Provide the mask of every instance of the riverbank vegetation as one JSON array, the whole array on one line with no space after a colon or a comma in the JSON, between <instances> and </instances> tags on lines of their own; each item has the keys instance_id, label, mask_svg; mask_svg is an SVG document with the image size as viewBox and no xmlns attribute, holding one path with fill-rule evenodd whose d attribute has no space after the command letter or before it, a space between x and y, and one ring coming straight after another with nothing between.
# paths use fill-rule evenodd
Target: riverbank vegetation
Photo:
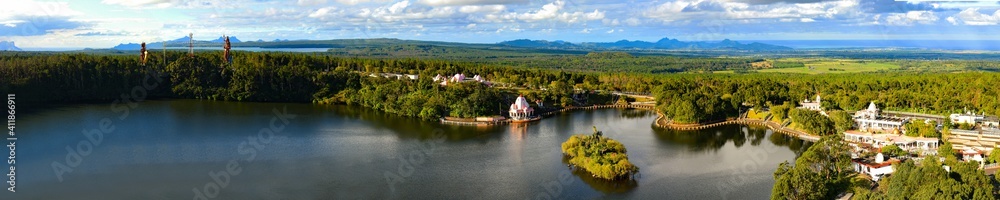
<instances>
[{"instance_id":1,"label":"riverbank vegetation","mask_svg":"<svg viewBox=\"0 0 1000 200\"><path fill-rule=\"evenodd\" d=\"M853 199L869 200L888 199L995 199L994 186L998 182L984 173L976 162L962 162L957 160L948 143L942 146L940 155L945 157L944 162L939 162L937 156L929 156L917 163L913 159L893 164L894 172L881 179L875 188L870 180L853 171L851 164L850 147L843 141L842 136L836 135L826 136L811 146L792 165L786 162L780 164L774 174L776 182L772 190L772 199L833 199L844 193L854 193ZM904 150L892 145L883 148L882 152L891 156L905 154Z\"/></svg>"},{"instance_id":2,"label":"riverbank vegetation","mask_svg":"<svg viewBox=\"0 0 1000 200\"><path fill-rule=\"evenodd\" d=\"M983 200L996 199L997 197L994 191L995 179L988 176L978 168L979 164L975 162L959 162L954 160L943 163L939 162L937 158L932 156L922 160L919 164L911 160L904 161L893 165L895 171L890 175L879 181L879 186L873 190L866 187L855 188L853 199L864 200L893 199L964 199ZM946 170L943 166L947 166L951 171Z\"/></svg>"},{"instance_id":3,"label":"riverbank vegetation","mask_svg":"<svg viewBox=\"0 0 1000 200\"><path fill-rule=\"evenodd\" d=\"M867 180L861 180L854 178L851 166L851 157L849 153L849 147L838 134L823 137L811 146L796 159L794 165L784 162L779 165L774 174L775 184L772 189L771 200L781 200L790 199L795 200L818 199L833 199L842 192L859 185L864 185Z\"/></svg>"},{"instance_id":4,"label":"riverbank vegetation","mask_svg":"<svg viewBox=\"0 0 1000 200\"><path fill-rule=\"evenodd\" d=\"M638 172L639 168L628 161L627 151L622 143L603 136L603 133L594 126L594 132L590 135L577 134L572 136L561 145L562 152L569 157L569 163L574 166L586 170L595 177L610 180L629 178Z\"/></svg>"}]
</instances>

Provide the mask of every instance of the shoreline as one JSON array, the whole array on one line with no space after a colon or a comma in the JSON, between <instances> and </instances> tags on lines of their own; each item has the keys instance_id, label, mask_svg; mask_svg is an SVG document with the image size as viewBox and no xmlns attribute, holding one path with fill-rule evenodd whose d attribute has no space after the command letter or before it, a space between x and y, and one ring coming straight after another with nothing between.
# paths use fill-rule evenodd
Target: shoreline
<instances>
[{"instance_id":1,"label":"shoreline","mask_svg":"<svg viewBox=\"0 0 1000 200\"><path fill-rule=\"evenodd\" d=\"M597 105L574 107L568 107L556 110L554 110L542 113L535 116L530 119L516 121L512 119L508 119L491 121L475 121L474 118L463 118L463 120L449 120L445 118L440 118L439 122L443 124L453 125L474 126L491 126L522 123L528 123L541 120L557 113L567 112L569 111L581 109L594 109L617 108L630 108L637 109L654 110L652 105L636 105L630 104L628 105Z\"/></svg>"},{"instance_id":2,"label":"shoreline","mask_svg":"<svg viewBox=\"0 0 1000 200\"><path fill-rule=\"evenodd\" d=\"M716 127L718 126L735 124L746 125L755 125L764 126L773 131L795 137L800 139L814 142L819 140L820 136L809 134L799 130L781 126L781 125L771 121L757 119L739 118L733 118L705 123L683 124L677 124L666 121L666 117L661 113L657 112L658 116L654 123L654 127L666 129L686 131L698 130Z\"/></svg>"}]
</instances>

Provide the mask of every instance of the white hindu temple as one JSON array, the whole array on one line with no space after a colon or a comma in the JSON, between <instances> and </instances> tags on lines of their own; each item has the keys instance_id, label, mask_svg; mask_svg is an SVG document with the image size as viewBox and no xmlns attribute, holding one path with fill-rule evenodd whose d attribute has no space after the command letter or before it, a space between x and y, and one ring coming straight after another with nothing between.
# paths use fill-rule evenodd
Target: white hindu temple
<instances>
[{"instance_id":1,"label":"white hindu temple","mask_svg":"<svg viewBox=\"0 0 1000 200\"><path fill-rule=\"evenodd\" d=\"M902 131L903 126L907 120L898 118L882 116L880 111L872 101L866 109L857 111L854 116L854 119L859 129L863 131L875 132L879 132Z\"/></svg>"},{"instance_id":2,"label":"white hindu temple","mask_svg":"<svg viewBox=\"0 0 1000 200\"><path fill-rule=\"evenodd\" d=\"M521 120L530 119L533 114L533 110L527 101L523 96L519 96L515 101L510 107L509 114L513 120Z\"/></svg>"},{"instance_id":3,"label":"white hindu temple","mask_svg":"<svg viewBox=\"0 0 1000 200\"><path fill-rule=\"evenodd\" d=\"M810 99L806 99L801 102L800 101L801 108L809 110L818 111L823 111L823 110L821 106L821 99L819 95L816 95L815 100L813 101L808 100Z\"/></svg>"}]
</instances>

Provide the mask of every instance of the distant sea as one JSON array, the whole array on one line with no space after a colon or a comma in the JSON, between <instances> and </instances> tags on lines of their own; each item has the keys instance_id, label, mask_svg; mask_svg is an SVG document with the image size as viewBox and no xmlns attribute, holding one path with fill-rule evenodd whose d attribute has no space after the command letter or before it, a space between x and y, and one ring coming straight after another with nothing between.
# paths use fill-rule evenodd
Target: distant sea
<instances>
[{"instance_id":1,"label":"distant sea","mask_svg":"<svg viewBox=\"0 0 1000 200\"><path fill-rule=\"evenodd\" d=\"M270 51L293 52L325 52L330 48L271 48L249 47L233 47L232 50L239 51L246 51L259 52ZM27 51L75 51L84 50L84 48L21 48L22 50ZM192 49L199 50L222 50L222 47L195 47ZM172 50L188 50L188 47L167 47L167 49ZM155 48L151 49L147 49L147 50L155 52L162 49L160 48ZM127 51L133 51L137 52L139 50L124 50ZM100 49L94 49L97 50L102 50Z\"/></svg>"},{"instance_id":2,"label":"distant sea","mask_svg":"<svg viewBox=\"0 0 1000 200\"><path fill-rule=\"evenodd\" d=\"M785 46L798 49L840 48L913 48L928 49L951 50L981 50L1000 51L1000 40L743 40L742 43L757 42L775 45Z\"/></svg>"}]
</instances>

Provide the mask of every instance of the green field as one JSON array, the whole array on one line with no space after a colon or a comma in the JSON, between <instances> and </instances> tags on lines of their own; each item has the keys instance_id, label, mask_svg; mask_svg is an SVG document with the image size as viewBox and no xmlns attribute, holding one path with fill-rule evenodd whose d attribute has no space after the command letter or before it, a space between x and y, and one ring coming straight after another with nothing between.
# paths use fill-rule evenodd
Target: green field
<instances>
[{"instance_id":1,"label":"green field","mask_svg":"<svg viewBox=\"0 0 1000 200\"><path fill-rule=\"evenodd\" d=\"M769 69L755 70L759 72L798 73L813 74L838 73L874 72L874 71L899 69L900 67L895 64L885 62L881 62L860 60L823 59L822 59L782 59L779 61L790 62L801 62L806 65L803 67Z\"/></svg>"}]
</instances>

